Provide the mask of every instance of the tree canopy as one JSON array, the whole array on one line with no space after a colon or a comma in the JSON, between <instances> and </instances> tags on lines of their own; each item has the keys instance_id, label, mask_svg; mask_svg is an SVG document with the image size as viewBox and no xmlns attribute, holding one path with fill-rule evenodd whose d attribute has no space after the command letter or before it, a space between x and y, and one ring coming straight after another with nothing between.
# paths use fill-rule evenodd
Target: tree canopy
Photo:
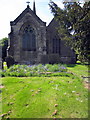
<instances>
[{"instance_id":1,"label":"tree canopy","mask_svg":"<svg viewBox=\"0 0 90 120\"><path fill-rule=\"evenodd\" d=\"M7 54L8 41L8 38L6 36L4 39L3 37L0 41L0 45L2 48L2 60L4 61Z\"/></svg>"},{"instance_id":2,"label":"tree canopy","mask_svg":"<svg viewBox=\"0 0 90 120\"><path fill-rule=\"evenodd\" d=\"M57 21L58 19L59 24L58 31L60 35L61 38L62 36L62 40L65 40L66 42L66 44L70 45L72 49L76 52L77 55L78 53L78 59L83 62L88 61L89 61L90 57L90 41L89 43L90 39L90 0L89 2L85 2L82 8L81 5L78 1L78 3L74 2L66 2L62 3L64 4L64 9L59 8L57 4L55 4L52 0L49 5L51 9L51 11L56 19Z\"/></svg>"}]
</instances>

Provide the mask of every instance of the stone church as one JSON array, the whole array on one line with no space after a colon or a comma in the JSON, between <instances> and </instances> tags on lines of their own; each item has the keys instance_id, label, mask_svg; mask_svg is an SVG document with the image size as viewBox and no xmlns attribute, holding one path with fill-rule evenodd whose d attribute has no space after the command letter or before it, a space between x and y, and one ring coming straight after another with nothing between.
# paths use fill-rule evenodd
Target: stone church
<instances>
[{"instance_id":1,"label":"stone church","mask_svg":"<svg viewBox=\"0 0 90 120\"><path fill-rule=\"evenodd\" d=\"M14 56L13 57L14 59L17 63L22 64L37 64L41 63L44 64L48 63L52 64L57 63L75 63L76 61L76 56L73 50L70 49L70 47L65 45L65 41L61 40L61 39L58 35L57 29L56 29L58 25L57 21L55 21L54 17L48 26L46 26L46 22L43 22L36 14L35 1L33 4L33 11L28 4L27 7L14 21L10 22L11 27L11 31L9 34L9 40L8 55Z\"/></svg>"}]
</instances>

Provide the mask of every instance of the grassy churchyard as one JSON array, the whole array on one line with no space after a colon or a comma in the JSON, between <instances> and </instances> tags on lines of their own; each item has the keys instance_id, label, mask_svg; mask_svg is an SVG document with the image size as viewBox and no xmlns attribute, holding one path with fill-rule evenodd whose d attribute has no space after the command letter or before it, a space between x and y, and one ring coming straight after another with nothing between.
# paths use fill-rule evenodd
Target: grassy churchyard
<instances>
[{"instance_id":1,"label":"grassy churchyard","mask_svg":"<svg viewBox=\"0 0 90 120\"><path fill-rule=\"evenodd\" d=\"M8 69L6 68L8 67L4 66L4 70L1 72L2 78L1 77L2 83L0 83L0 88L2 91L0 90L0 94L2 94L2 110L1 117L6 118L88 118L88 90L90 87L88 87L88 78L87 80L88 74L88 66L80 64L72 65L63 65L59 64L51 65L48 64L44 66L40 64L41 65L35 66L28 66L30 67L17 65Z\"/></svg>"}]
</instances>

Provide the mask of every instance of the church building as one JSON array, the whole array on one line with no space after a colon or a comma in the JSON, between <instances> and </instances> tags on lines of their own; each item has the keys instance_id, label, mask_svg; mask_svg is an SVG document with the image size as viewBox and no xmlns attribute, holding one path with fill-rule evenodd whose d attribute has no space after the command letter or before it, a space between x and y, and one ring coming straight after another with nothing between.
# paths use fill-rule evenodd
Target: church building
<instances>
[{"instance_id":1,"label":"church building","mask_svg":"<svg viewBox=\"0 0 90 120\"><path fill-rule=\"evenodd\" d=\"M11 27L11 31L9 34L9 40L8 55L13 56L14 59L17 63L22 64L37 64L41 63L44 64L48 63L52 64L57 63L75 63L76 61L76 56L74 52L70 47L65 45L65 41L64 41L60 38L60 34L58 37L58 34L57 29L58 25L57 21L53 18L49 25L47 26L46 27L46 22L43 22L36 14L35 1L33 4L33 11L28 4L27 7L14 21L10 22Z\"/></svg>"}]
</instances>

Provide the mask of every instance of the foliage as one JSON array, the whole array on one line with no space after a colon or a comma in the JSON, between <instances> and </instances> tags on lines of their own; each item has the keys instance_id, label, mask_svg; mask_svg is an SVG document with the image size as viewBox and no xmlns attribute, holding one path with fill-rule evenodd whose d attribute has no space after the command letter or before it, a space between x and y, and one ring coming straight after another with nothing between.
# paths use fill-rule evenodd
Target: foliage
<instances>
[{"instance_id":1,"label":"foliage","mask_svg":"<svg viewBox=\"0 0 90 120\"><path fill-rule=\"evenodd\" d=\"M90 60L90 46L89 42L90 38L90 0L89 2L85 2L82 8L80 5L80 3L72 2L64 2L64 9L60 9L55 3L51 1L49 5L50 5L51 10L57 20L58 20L59 24L58 30L60 34L60 37L62 37L62 39L66 41L66 44L70 45L73 50L74 48L74 50L78 56L78 57L81 62L88 61Z\"/></svg>"},{"instance_id":2,"label":"foliage","mask_svg":"<svg viewBox=\"0 0 90 120\"><path fill-rule=\"evenodd\" d=\"M6 37L0 40L0 45L2 48L2 58L4 62L5 60L5 58L7 54L8 41L8 38Z\"/></svg>"},{"instance_id":3,"label":"foliage","mask_svg":"<svg viewBox=\"0 0 90 120\"><path fill-rule=\"evenodd\" d=\"M42 65L43 64L35 65L21 65L17 64L19 65L14 65L7 69L2 70L1 75L4 76L13 76L20 77L24 77L29 76L27 77L32 76L56 76L61 75L62 77L63 73L61 72L67 72L67 68L64 66L59 64L49 65L50 64ZM55 72L59 72L59 74L57 73L52 73ZM68 75L66 74L68 73L64 74L64 75Z\"/></svg>"}]
</instances>

